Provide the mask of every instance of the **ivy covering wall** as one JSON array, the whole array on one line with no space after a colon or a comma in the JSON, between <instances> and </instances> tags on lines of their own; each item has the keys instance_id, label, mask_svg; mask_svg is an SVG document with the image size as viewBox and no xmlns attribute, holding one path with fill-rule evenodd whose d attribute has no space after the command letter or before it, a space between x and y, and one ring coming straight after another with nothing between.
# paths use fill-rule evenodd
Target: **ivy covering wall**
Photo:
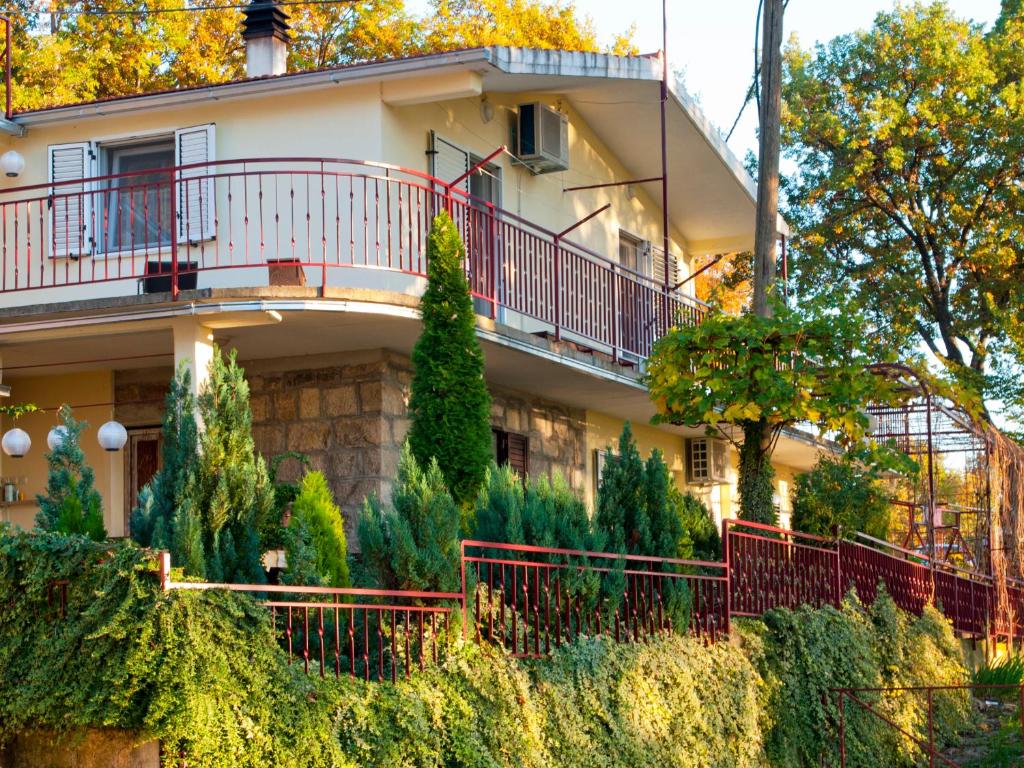
<instances>
[{"instance_id":1,"label":"ivy covering wall","mask_svg":"<svg viewBox=\"0 0 1024 768\"><path fill-rule=\"evenodd\" d=\"M734 767L819 765L819 752L834 745L834 713L819 695L830 687L963 679L966 675L950 628L933 612L918 620L902 614L884 597L868 613L851 601L840 611L778 611L736 627L737 641L711 645L678 636L644 644L617 645L608 640L581 641L538 662L521 662L472 644L452 648L441 666L393 685L307 676L279 650L264 610L242 596L201 592L160 592L146 552L130 545L102 546L80 537L0 531L0 743L29 728L73 732L90 727L116 728L161 741L168 757L185 756L190 766L560 766L586 768L645 765ZM851 726L863 741L851 754L850 768L910 765L906 746L852 715ZM910 729L923 728L920 708L907 698L883 702L889 713ZM941 702L940 730L948 736L964 723L963 703L951 698ZM48 585L70 579L64 618Z\"/></svg>"}]
</instances>

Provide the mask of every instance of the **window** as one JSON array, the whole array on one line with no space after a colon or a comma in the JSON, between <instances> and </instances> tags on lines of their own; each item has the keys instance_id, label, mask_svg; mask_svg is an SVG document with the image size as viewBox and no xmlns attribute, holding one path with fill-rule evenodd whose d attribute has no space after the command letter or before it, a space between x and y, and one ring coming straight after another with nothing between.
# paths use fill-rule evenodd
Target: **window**
<instances>
[{"instance_id":1,"label":"window","mask_svg":"<svg viewBox=\"0 0 1024 768\"><path fill-rule=\"evenodd\" d=\"M498 429L493 429L494 441L494 451L496 462L499 466L509 465L525 483L528 473L528 455L529 449L528 438L524 435L508 432Z\"/></svg>"},{"instance_id":2,"label":"window","mask_svg":"<svg viewBox=\"0 0 1024 768\"><path fill-rule=\"evenodd\" d=\"M97 217L101 230L98 246L101 252L130 251L169 244L175 227L171 215L171 186L166 172L159 172L175 166L175 149L173 136L161 140L124 146L100 147L101 160L109 175L132 174L107 181L99 198L102 210Z\"/></svg>"},{"instance_id":3,"label":"window","mask_svg":"<svg viewBox=\"0 0 1024 768\"><path fill-rule=\"evenodd\" d=\"M625 232L620 230L619 237L619 261L620 265L637 272L642 271L644 259L644 242L641 240Z\"/></svg>"},{"instance_id":4,"label":"window","mask_svg":"<svg viewBox=\"0 0 1024 768\"><path fill-rule=\"evenodd\" d=\"M173 242L195 244L215 237L215 203L214 172L215 125L209 123L132 141L85 141L48 147L48 181L53 184L48 201L51 211L51 258L77 258L98 253L136 252L164 247ZM177 182L173 186L165 169L176 168ZM176 204L175 217L171 218L172 198ZM105 178L127 174L122 178Z\"/></svg>"}]
</instances>

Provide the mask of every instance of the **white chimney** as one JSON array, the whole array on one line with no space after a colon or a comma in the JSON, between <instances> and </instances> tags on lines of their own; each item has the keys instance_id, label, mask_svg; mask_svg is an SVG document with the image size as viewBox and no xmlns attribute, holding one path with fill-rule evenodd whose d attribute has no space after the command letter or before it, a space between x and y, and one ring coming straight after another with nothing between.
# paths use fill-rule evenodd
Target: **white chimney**
<instances>
[{"instance_id":1,"label":"white chimney","mask_svg":"<svg viewBox=\"0 0 1024 768\"><path fill-rule=\"evenodd\" d=\"M244 18L242 35L246 46L246 72L248 77L259 77L279 75L286 73L287 63L288 35L289 26L287 22L289 16L276 0L253 0L243 11Z\"/></svg>"}]
</instances>

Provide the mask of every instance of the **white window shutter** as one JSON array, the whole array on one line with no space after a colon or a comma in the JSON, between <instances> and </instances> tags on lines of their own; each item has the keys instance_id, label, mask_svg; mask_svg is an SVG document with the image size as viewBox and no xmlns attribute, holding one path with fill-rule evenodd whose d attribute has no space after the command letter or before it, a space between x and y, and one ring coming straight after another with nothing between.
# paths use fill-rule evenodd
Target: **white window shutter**
<instances>
[{"instance_id":1,"label":"white window shutter","mask_svg":"<svg viewBox=\"0 0 1024 768\"><path fill-rule=\"evenodd\" d=\"M91 192L87 180L93 173L95 153L91 142L80 142L52 146L48 147L48 181L56 185L50 189L51 228L51 258L77 257L91 254L94 248Z\"/></svg>"},{"instance_id":2,"label":"white window shutter","mask_svg":"<svg viewBox=\"0 0 1024 768\"><path fill-rule=\"evenodd\" d=\"M456 145L439 136L431 131L432 158L430 174L446 184L454 181L468 171L470 167L470 158L469 153ZM469 193L469 178L467 177L453 188Z\"/></svg>"},{"instance_id":3,"label":"white window shutter","mask_svg":"<svg viewBox=\"0 0 1024 768\"><path fill-rule=\"evenodd\" d=\"M180 170L176 202L178 223L178 241L187 243L213 239L215 235L215 194L214 180L210 177L216 170L211 164ZM208 124L175 130L175 166L212 163L215 158L215 124Z\"/></svg>"}]
</instances>

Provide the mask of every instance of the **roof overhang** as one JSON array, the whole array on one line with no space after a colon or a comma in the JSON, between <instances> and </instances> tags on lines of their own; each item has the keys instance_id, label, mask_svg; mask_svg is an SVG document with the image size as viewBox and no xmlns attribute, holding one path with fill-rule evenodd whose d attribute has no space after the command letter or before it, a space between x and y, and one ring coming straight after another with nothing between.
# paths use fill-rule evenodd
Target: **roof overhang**
<instances>
[{"instance_id":1,"label":"roof overhang","mask_svg":"<svg viewBox=\"0 0 1024 768\"><path fill-rule=\"evenodd\" d=\"M236 98L258 98L278 93L377 81L396 103L406 98L400 81L428 77L446 85L441 89L450 99L480 92L528 92L562 94L625 168L629 178L641 179L661 176L660 86L661 68L659 56L632 56L501 47L489 47L230 82L221 84L118 98L17 114L13 122L22 129L69 121L172 108ZM666 116L670 223L683 237L690 255L753 249L756 205L756 185L695 102L675 81L670 82ZM660 182L651 182L641 185L654 200L661 200ZM780 217L779 231L788 232Z\"/></svg>"}]
</instances>

